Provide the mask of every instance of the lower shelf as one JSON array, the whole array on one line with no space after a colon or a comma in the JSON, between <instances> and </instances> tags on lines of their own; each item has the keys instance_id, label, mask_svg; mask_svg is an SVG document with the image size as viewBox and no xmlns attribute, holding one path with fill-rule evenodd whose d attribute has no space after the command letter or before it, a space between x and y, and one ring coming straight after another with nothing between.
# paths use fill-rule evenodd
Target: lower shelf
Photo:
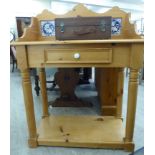
<instances>
[{"instance_id":1,"label":"lower shelf","mask_svg":"<svg viewBox=\"0 0 155 155\"><path fill-rule=\"evenodd\" d=\"M38 129L38 140L37 138L38 145L59 146L77 147L81 147L102 148L124 148L124 142L123 140L124 136L124 132L122 120L111 116L110 117L106 116L107 117L93 116L50 116L42 119L40 125Z\"/></svg>"}]
</instances>

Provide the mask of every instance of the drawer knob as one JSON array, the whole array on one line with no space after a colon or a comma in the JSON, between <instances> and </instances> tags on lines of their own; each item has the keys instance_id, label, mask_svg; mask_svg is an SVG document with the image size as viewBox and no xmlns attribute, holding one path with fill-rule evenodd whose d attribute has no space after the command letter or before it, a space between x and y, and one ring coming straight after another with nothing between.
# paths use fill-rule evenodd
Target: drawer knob
<instances>
[{"instance_id":1,"label":"drawer knob","mask_svg":"<svg viewBox=\"0 0 155 155\"><path fill-rule=\"evenodd\" d=\"M75 53L74 56L75 59L79 59L80 58L80 54L79 53Z\"/></svg>"}]
</instances>

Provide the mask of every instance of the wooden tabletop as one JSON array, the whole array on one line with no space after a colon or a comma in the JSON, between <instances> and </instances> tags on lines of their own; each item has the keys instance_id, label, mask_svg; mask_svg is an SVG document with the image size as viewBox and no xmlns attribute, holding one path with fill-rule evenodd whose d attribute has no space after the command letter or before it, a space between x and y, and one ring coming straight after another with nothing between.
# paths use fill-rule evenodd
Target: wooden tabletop
<instances>
[{"instance_id":1,"label":"wooden tabletop","mask_svg":"<svg viewBox=\"0 0 155 155\"><path fill-rule=\"evenodd\" d=\"M19 45L41 45L56 44L85 44L100 43L143 43L144 41L144 39L108 39L106 40L70 40L62 41L56 40L52 41L54 40L50 41L16 41L11 43L10 45L18 46Z\"/></svg>"}]
</instances>

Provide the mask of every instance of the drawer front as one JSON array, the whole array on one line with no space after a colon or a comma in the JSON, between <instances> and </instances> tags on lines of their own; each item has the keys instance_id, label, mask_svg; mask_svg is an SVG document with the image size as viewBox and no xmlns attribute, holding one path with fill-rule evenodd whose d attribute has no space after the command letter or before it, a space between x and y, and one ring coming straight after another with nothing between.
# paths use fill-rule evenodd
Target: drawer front
<instances>
[{"instance_id":1,"label":"drawer front","mask_svg":"<svg viewBox=\"0 0 155 155\"><path fill-rule=\"evenodd\" d=\"M88 49L46 49L44 55L45 53L45 63L112 63L112 49L110 48L94 48L90 49L86 48Z\"/></svg>"}]
</instances>

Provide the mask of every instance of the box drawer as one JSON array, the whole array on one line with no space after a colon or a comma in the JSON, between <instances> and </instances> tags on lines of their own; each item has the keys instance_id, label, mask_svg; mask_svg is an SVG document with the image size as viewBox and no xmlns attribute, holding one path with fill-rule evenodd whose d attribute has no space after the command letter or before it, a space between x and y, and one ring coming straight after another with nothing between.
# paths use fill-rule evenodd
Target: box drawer
<instances>
[{"instance_id":1,"label":"box drawer","mask_svg":"<svg viewBox=\"0 0 155 155\"><path fill-rule=\"evenodd\" d=\"M102 16L104 17L98 16L94 17L79 17L61 18L56 18L55 21L56 39L57 40L79 40L102 39L110 39L111 37L111 25L112 17L110 16Z\"/></svg>"},{"instance_id":2,"label":"box drawer","mask_svg":"<svg viewBox=\"0 0 155 155\"><path fill-rule=\"evenodd\" d=\"M44 56L45 63L111 63L112 61L112 49L110 48L90 48L92 49L87 48L85 49L46 49L45 52L45 58Z\"/></svg>"}]
</instances>

